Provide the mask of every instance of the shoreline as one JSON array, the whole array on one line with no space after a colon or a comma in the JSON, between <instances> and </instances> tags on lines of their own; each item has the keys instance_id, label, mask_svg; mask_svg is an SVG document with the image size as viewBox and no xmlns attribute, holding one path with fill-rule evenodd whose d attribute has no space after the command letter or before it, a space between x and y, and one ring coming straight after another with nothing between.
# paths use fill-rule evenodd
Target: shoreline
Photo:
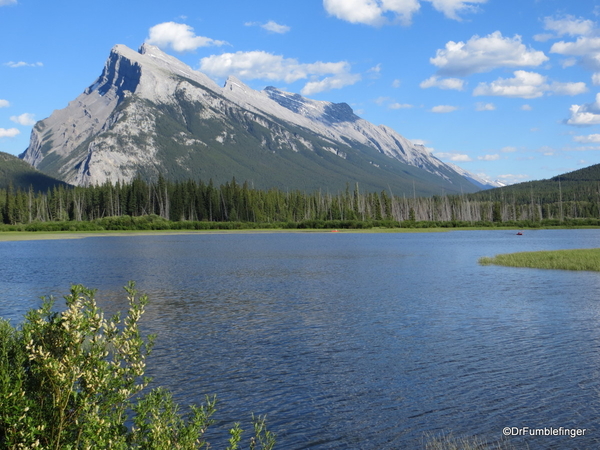
<instances>
[{"instance_id":1,"label":"shoreline","mask_svg":"<svg viewBox=\"0 0 600 450\"><path fill-rule=\"evenodd\" d=\"M462 230L474 230L470 228L396 228L382 229L373 228L371 229L252 229L230 230L141 230L97 231L91 232L83 231L79 232L75 231L53 231L49 232L45 231L10 231L0 232L0 242L36 240L55 240L82 239L90 237L123 236L149 236L171 235L226 234L270 234L293 233L372 233L413 233L446 232Z\"/></svg>"},{"instance_id":2,"label":"shoreline","mask_svg":"<svg viewBox=\"0 0 600 450\"><path fill-rule=\"evenodd\" d=\"M150 236L173 235L240 234L270 234L293 233L351 233L355 234L376 233L433 233L459 231L473 231L492 230L518 233L518 231L527 230L528 232L546 229L597 229L597 227L547 227L525 229L521 228L458 227L454 228L438 227L430 228L379 228L357 229L280 229L274 228L225 230L221 229L207 230L117 230L95 231L0 231L0 242L39 240L58 240L81 239L92 237L121 236Z\"/></svg>"}]
</instances>

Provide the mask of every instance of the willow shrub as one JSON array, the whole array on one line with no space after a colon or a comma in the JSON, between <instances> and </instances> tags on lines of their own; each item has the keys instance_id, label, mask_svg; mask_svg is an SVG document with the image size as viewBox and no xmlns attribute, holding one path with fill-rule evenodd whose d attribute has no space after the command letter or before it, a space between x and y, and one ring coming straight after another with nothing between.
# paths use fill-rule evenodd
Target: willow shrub
<instances>
[{"instance_id":1,"label":"willow shrub","mask_svg":"<svg viewBox=\"0 0 600 450\"><path fill-rule=\"evenodd\" d=\"M0 426L0 449L150 449L163 450L209 448L203 436L212 421L216 399L207 397L205 405L191 407L189 414L183 415L168 390L159 388L143 393L151 380L143 375L154 338L143 339L139 329L139 322L148 300L145 295L139 296L131 282L125 289L128 295L129 311L123 320L118 314L107 320L95 302L95 291L79 285L72 286L63 312L52 312L53 300L46 298L41 309L29 311L21 327L15 328L6 320L0 319ZM250 449L271 449L275 443L273 434L266 430L264 418L260 417L254 421L254 434L249 440ZM236 423L231 430L228 449L237 449L242 441L242 431Z\"/></svg>"}]
</instances>

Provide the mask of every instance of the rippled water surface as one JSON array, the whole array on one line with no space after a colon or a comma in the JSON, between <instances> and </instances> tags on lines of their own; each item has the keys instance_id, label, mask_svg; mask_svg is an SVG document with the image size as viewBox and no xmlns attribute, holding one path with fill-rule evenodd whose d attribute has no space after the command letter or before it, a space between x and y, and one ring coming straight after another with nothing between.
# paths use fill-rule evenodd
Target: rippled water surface
<instances>
[{"instance_id":1,"label":"rippled water surface","mask_svg":"<svg viewBox=\"0 0 600 450\"><path fill-rule=\"evenodd\" d=\"M0 242L0 314L17 322L28 308L39 305L41 295L64 296L71 282L99 288L98 299L107 312L126 309L122 287L131 279L152 299L142 323L145 331L159 334L149 366L157 384L169 386L181 403L201 402L206 394L217 393L220 400L217 428L256 414L267 414L281 449L386 449L423 448L424 434L447 432L495 441L501 438L503 427L562 427L587 429L584 437L538 437L510 438L516 444L534 449L600 448L600 273L478 266L478 257L518 251L600 247L600 230L538 230L517 237L514 231L467 231L411 234L307 233L166 235L92 238L56 241Z\"/></svg>"}]
</instances>

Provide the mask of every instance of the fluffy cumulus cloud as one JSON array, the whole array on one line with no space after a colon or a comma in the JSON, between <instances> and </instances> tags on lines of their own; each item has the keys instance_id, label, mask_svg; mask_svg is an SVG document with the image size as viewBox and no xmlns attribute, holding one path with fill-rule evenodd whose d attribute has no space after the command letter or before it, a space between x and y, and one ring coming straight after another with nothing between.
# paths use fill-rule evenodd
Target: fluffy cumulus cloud
<instances>
[{"instance_id":1,"label":"fluffy cumulus cloud","mask_svg":"<svg viewBox=\"0 0 600 450\"><path fill-rule=\"evenodd\" d=\"M590 36L581 36L575 41L568 42L562 41L558 42L552 45L550 52L553 53L568 56L579 57L584 66L591 70L600 71L600 37Z\"/></svg>"},{"instance_id":2,"label":"fluffy cumulus cloud","mask_svg":"<svg viewBox=\"0 0 600 450\"><path fill-rule=\"evenodd\" d=\"M437 113L448 113L456 111L459 107L448 105L440 105L433 107L430 112Z\"/></svg>"},{"instance_id":3,"label":"fluffy cumulus cloud","mask_svg":"<svg viewBox=\"0 0 600 450\"><path fill-rule=\"evenodd\" d=\"M548 83L547 77L537 73L520 70L514 72L514 78L500 78L490 83L480 83L473 92L473 96L498 96L530 99L543 96L547 92L562 95L577 95L588 91L584 82L570 83L566 83L556 82Z\"/></svg>"},{"instance_id":4,"label":"fluffy cumulus cloud","mask_svg":"<svg viewBox=\"0 0 600 450\"><path fill-rule=\"evenodd\" d=\"M498 96L522 98L534 98L542 96L546 88L546 77L536 73L519 70L514 72L515 77L507 79L500 78L490 83L480 83L474 91L472 95L479 96Z\"/></svg>"},{"instance_id":5,"label":"fluffy cumulus cloud","mask_svg":"<svg viewBox=\"0 0 600 450\"><path fill-rule=\"evenodd\" d=\"M567 124L577 126L584 126L600 124L600 93L596 95L595 102L589 104L577 105L572 105L570 109L571 116L566 122Z\"/></svg>"},{"instance_id":6,"label":"fluffy cumulus cloud","mask_svg":"<svg viewBox=\"0 0 600 450\"><path fill-rule=\"evenodd\" d=\"M0 108L10 107L10 103L9 101L4 99L0 99Z\"/></svg>"},{"instance_id":7,"label":"fluffy cumulus cloud","mask_svg":"<svg viewBox=\"0 0 600 450\"><path fill-rule=\"evenodd\" d=\"M387 24L395 24L410 25L414 14L420 10L421 4L420 0L323 0L324 9L331 15L351 23L358 23L375 26L379 26ZM432 4L435 9L444 14L448 19L461 20L459 13L477 11L477 4L485 4L488 0L422 0Z\"/></svg>"},{"instance_id":8,"label":"fluffy cumulus cloud","mask_svg":"<svg viewBox=\"0 0 600 450\"><path fill-rule=\"evenodd\" d=\"M420 83L420 87L424 89L428 88L435 87L446 90L456 90L460 91L464 90L465 81L457 78L441 78L435 75Z\"/></svg>"},{"instance_id":9,"label":"fluffy cumulus cloud","mask_svg":"<svg viewBox=\"0 0 600 450\"><path fill-rule=\"evenodd\" d=\"M359 23L376 26L379 26L390 23L400 23L407 26L411 23L413 14L417 12L420 8L420 4L418 0L323 0L323 5L326 11L331 15L351 23Z\"/></svg>"},{"instance_id":10,"label":"fluffy cumulus cloud","mask_svg":"<svg viewBox=\"0 0 600 450\"><path fill-rule=\"evenodd\" d=\"M331 62L301 63L295 59L260 51L246 52L226 53L202 58L200 62L200 70L212 76L221 77L233 75L241 79L260 79L276 81L282 81L289 83L304 79L310 80L301 91L305 95L315 94L322 91L339 88L354 84L361 79L360 75L350 73L351 67L347 62Z\"/></svg>"},{"instance_id":11,"label":"fluffy cumulus cloud","mask_svg":"<svg viewBox=\"0 0 600 450\"><path fill-rule=\"evenodd\" d=\"M18 116L12 116L11 115L10 120L21 125L27 126L31 126L35 124L36 122L34 118L34 115L30 113L25 113Z\"/></svg>"},{"instance_id":12,"label":"fluffy cumulus cloud","mask_svg":"<svg viewBox=\"0 0 600 450\"><path fill-rule=\"evenodd\" d=\"M279 34L284 34L290 31L291 29L289 26L283 25L271 20L265 23L253 22L248 22L244 25L249 26L258 26L269 32Z\"/></svg>"},{"instance_id":13,"label":"fluffy cumulus cloud","mask_svg":"<svg viewBox=\"0 0 600 450\"><path fill-rule=\"evenodd\" d=\"M221 46L227 44L225 41L220 41L196 35L193 28L186 24L171 22L166 22L154 26L150 28L146 43L157 46L161 48L172 48L174 51L181 52L193 51L201 47L216 46Z\"/></svg>"},{"instance_id":14,"label":"fluffy cumulus cloud","mask_svg":"<svg viewBox=\"0 0 600 450\"><path fill-rule=\"evenodd\" d=\"M527 67L538 66L547 61L548 57L541 51L537 51L527 47L522 42L520 36L516 35L512 38L503 36L499 30L487 36L483 37L476 35L466 42L459 42L449 41L443 49L438 49L435 57L430 58L430 63L438 67L438 72L443 75L451 75L464 76L476 73L488 72L496 68L509 67Z\"/></svg>"},{"instance_id":15,"label":"fluffy cumulus cloud","mask_svg":"<svg viewBox=\"0 0 600 450\"><path fill-rule=\"evenodd\" d=\"M4 138L7 137L11 138L16 136L20 134L20 131L16 128L4 129L6 128L0 128L0 138Z\"/></svg>"}]
</instances>

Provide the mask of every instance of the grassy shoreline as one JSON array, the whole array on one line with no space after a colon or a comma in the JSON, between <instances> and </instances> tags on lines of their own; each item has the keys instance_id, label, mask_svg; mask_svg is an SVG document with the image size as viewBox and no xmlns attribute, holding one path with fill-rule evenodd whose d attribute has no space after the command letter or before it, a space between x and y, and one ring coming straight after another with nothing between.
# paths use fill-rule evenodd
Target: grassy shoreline
<instances>
[{"instance_id":1,"label":"grassy shoreline","mask_svg":"<svg viewBox=\"0 0 600 450\"><path fill-rule=\"evenodd\" d=\"M516 235L519 230L560 229L597 229L598 227L583 226L579 227L558 227L522 228L480 227L474 226L472 227L462 227L400 228L396 227L390 228L383 227L361 228L279 228L215 229L196 230L176 229L138 230L66 231L0 231L0 242L12 241L39 240L80 239L91 237L118 236L171 235L223 234L267 234L290 233L355 233L435 233L457 231L476 231L491 230L511 232ZM485 265L498 263L486 260L496 260L493 258L481 258L480 263Z\"/></svg>"},{"instance_id":2,"label":"grassy shoreline","mask_svg":"<svg viewBox=\"0 0 600 450\"><path fill-rule=\"evenodd\" d=\"M498 265L510 267L517 267L560 270L585 271L595 271L600 272L600 248L587 249L563 250L547 251L525 252L506 254L497 255L493 258L487 257L480 258L478 262L482 265Z\"/></svg>"},{"instance_id":3,"label":"grassy shoreline","mask_svg":"<svg viewBox=\"0 0 600 450\"><path fill-rule=\"evenodd\" d=\"M84 231L38 231L34 232L30 231L0 231L0 242L11 241L40 240L81 239L91 237L119 236L170 235L188 235L211 234L269 234L292 233L329 233L333 232L340 233L414 233L447 232L460 229L436 228L423 228L419 229L401 228L386 229L380 228L372 228L370 229L268 229L206 230L112 230L92 232Z\"/></svg>"}]
</instances>

